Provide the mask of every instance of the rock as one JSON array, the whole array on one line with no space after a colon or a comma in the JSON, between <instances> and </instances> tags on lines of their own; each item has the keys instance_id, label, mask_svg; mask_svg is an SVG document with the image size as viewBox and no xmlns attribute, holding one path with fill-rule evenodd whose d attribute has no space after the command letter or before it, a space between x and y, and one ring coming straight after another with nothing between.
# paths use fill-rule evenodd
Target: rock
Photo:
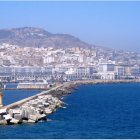
<instances>
[{"instance_id":1,"label":"rock","mask_svg":"<svg viewBox=\"0 0 140 140\"><path fill-rule=\"evenodd\" d=\"M14 114L14 119L21 121L23 117L22 114Z\"/></svg>"},{"instance_id":2,"label":"rock","mask_svg":"<svg viewBox=\"0 0 140 140\"><path fill-rule=\"evenodd\" d=\"M6 120L11 120L12 118L8 113L7 115L3 115L3 116L5 119Z\"/></svg>"},{"instance_id":3,"label":"rock","mask_svg":"<svg viewBox=\"0 0 140 140\"><path fill-rule=\"evenodd\" d=\"M13 111L12 109L9 109L8 112L12 118L14 116Z\"/></svg>"},{"instance_id":4,"label":"rock","mask_svg":"<svg viewBox=\"0 0 140 140\"><path fill-rule=\"evenodd\" d=\"M49 99L52 98L52 95L44 95L46 99L47 98Z\"/></svg>"},{"instance_id":5,"label":"rock","mask_svg":"<svg viewBox=\"0 0 140 140\"><path fill-rule=\"evenodd\" d=\"M34 101L32 100L27 103L30 104L34 103Z\"/></svg>"},{"instance_id":6,"label":"rock","mask_svg":"<svg viewBox=\"0 0 140 140\"><path fill-rule=\"evenodd\" d=\"M35 114L36 115L31 115L31 113L28 117L29 120L32 120L36 122L37 121L38 121L37 115Z\"/></svg>"},{"instance_id":7,"label":"rock","mask_svg":"<svg viewBox=\"0 0 140 140\"><path fill-rule=\"evenodd\" d=\"M3 115L0 115L0 120L3 120L4 119Z\"/></svg>"},{"instance_id":8,"label":"rock","mask_svg":"<svg viewBox=\"0 0 140 140\"><path fill-rule=\"evenodd\" d=\"M2 108L4 109L0 109L0 115L3 115L7 113L7 108Z\"/></svg>"},{"instance_id":9,"label":"rock","mask_svg":"<svg viewBox=\"0 0 140 140\"><path fill-rule=\"evenodd\" d=\"M33 107L29 107L31 108L27 108L28 113L30 114L34 114L35 112L35 108Z\"/></svg>"},{"instance_id":10,"label":"rock","mask_svg":"<svg viewBox=\"0 0 140 140\"><path fill-rule=\"evenodd\" d=\"M21 112L21 110L17 109L11 109L13 110L13 114L20 114Z\"/></svg>"},{"instance_id":11,"label":"rock","mask_svg":"<svg viewBox=\"0 0 140 140\"><path fill-rule=\"evenodd\" d=\"M42 114L44 111L44 109L38 108L34 109L36 110L36 113Z\"/></svg>"},{"instance_id":12,"label":"rock","mask_svg":"<svg viewBox=\"0 0 140 140\"><path fill-rule=\"evenodd\" d=\"M20 123L20 121L16 119L12 118L10 121L11 124L16 124Z\"/></svg>"},{"instance_id":13,"label":"rock","mask_svg":"<svg viewBox=\"0 0 140 140\"><path fill-rule=\"evenodd\" d=\"M42 101L40 101L36 104L40 105L43 105Z\"/></svg>"},{"instance_id":14,"label":"rock","mask_svg":"<svg viewBox=\"0 0 140 140\"><path fill-rule=\"evenodd\" d=\"M43 120L47 120L47 118L45 114L41 114L42 116L41 120L42 119Z\"/></svg>"},{"instance_id":15,"label":"rock","mask_svg":"<svg viewBox=\"0 0 140 140\"><path fill-rule=\"evenodd\" d=\"M56 111L56 108L55 108L51 111L54 112Z\"/></svg>"},{"instance_id":16,"label":"rock","mask_svg":"<svg viewBox=\"0 0 140 140\"><path fill-rule=\"evenodd\" d=\"M5 120L0 120L0 125L7 125L8 124L6 120L4 119Z\"/></svg>"},{"instance_id":17,"label":"rock","mask_svg":"<svg viewBox=\"0 0 140 140\"><path fill-rule=\"evenodd\" d=\"M48 105L52 105L53 104L52 100L47 102L50 104Z\"/></svg>"},{"instance_id":18,"label":"rock","mask_svg":"<svg viewBox=\"0 0 140 140\"><path fill-rule=\"evenodd\" d=\"M44 103L44 107L48 107L49 105L49 103Z\"/></svg>"},{"instance_id":19,"label":"rock","mask_svg":"<svg viewBox=\"0 0 140 140\"><path fill-rule=\"evenodd\" d=\"M46 114L51 114L52 112L52 110L50 109L45 109L44 112Z\"/></svg>"},{"instance_id":20,"label":"rock","mask_svg":"<svg viewBox=\"0 0 140 140\"><path fill-rule=\"evenodd\" d=\"M25 109L22 108L21 111L22 118L28 118L28 114Z\"/></svg>"},{"instance_id":21,"label":"rock","mask_svg":"<svg viewBox=\"0 0 140 140\"><path fill-rule=\"evenodd\" d=\"M36 123L36 121L30 119L29 118L28 123Z\"/></svg>"},{"instance_id":22,"label":"rock","mask_svg":"<svg viewBox=\"0 0 140 140\"><path fill-rule=\"evenodd\" d=\"M28 120L22 120L22 123L28 123Z\"/></svg>"},{"instance_id":23,"label":"rock","mask_svg":"<svg viewBox=\"0 0 140 140\"><path fill-rule=\"evenodd\" d=\"M37 103L33 103L32 105L33 107L37 107L39 105Z\"/></svg>"},{"instance_id":24,"label":"rock","mask_svg":"<svg viewBox=\"0 0 140 140\"><path fill-rule=\"evenodd\" d=\"M28 112L24 109L23 108L21 112L22 118L28 118Z\"/></svg>"},{"instance_id":25,"label":"rock","mask_svg":"<svg viewBox=\"0 0 140 140\"><path fill-rule=\"evenodd\" d=\"M39 99L35 99L34 102L38 103L40 100Z\"/></svg>"},{"instance_id":26,"label":"rock","mask_svg":"<svg viewBox=\"0 0 140 140\"><path fill-rule=\"evenodd\" d=\"M29 118L27 117L31 114L35 114L36 111L34 107L25 107L27 108L22 108L21 113L23 118Z\"/></svg>"},{"instance_id":27,"label":"rock","mask_svg":"<svg viewBox=\"0 0 140 140\"><path fill-rule=\"evenodd\" d=\"M43 96L38 96L38 99L43 99L45 97Z\"/></svg>"},{"instance_id":28,"label":"rock","mask_svg":"<svg viewBox=\"0 0 140 140\"><path fill-rule=\"evenodd\" d=\"M9 113L11 117L14 117L15 114L21 114L21 111L23 110L19 109L11 109L7 112Z\"/></svg>"},{"instance_id":29,"label":"rock","mask_svg":"<svg viewBox=\"0 0 140 140\"><path fill-rule=\"evenodd\" d=\"M44 105L38 105L38 108L43 109L44 109Z\"/></svg>"},{"instance_id":30,"label":"rock","mask_svg":"<svg viewBox=\"0 0 140 140\"><path fill-rule=\"evenodd\" d=\"M38 120L42 120L40 119L46 120L46 115L44 114L36 114Z\"/></svg>"},{"instance_id":31,"label":"rock","mask_svg":"<svg viewBox=\"0 0 140 140\"><path fill-rule=\"evenodd\" d=\"M35 110L36 111L40 111L40 108L36 107Z\"/></svg>"},{"instance_id":32,"label":"rock","mask_svg":"<svg viewBox=\"0 0 140 140\"><path fill-rule=\"evenodd\" d=\"M43 98L42 101L47 102L48 102L48 99L47 98Z\"/></svg>"},{"instance_id":33,"label":"rock","mask_svg":"<svg viewBox=\"0 0 140 140\"><path fill-rule=\"evenodd\" d=\"M52 104L54 105L50 105L49 107L52 111L57 107L56 104Z\"/></svg>"}]
</instances>

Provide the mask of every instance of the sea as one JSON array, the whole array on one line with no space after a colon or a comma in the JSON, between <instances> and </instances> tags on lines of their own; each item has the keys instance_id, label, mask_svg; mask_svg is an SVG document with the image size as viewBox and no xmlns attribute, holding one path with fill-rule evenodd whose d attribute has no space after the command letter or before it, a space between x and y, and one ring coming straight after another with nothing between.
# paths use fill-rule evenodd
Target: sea
<instances>
[{"instance_id":1,"label":"sea","mask_svg":"<svg viewBox=\"0 0 140 140\"><path fill-rule=\"evenodd\" d=\"M63 101L66 103L65 108L58 109L56 112L48 116L49 121L40 122L33 124L2 125L0 127L0 138L3 139L115 139L131 139L140 138L140 83L119 83L115 84L105 84L87 85L83 85L79 86L76 90L72 92L72 94L63 97ZM5 105L19 100L35 94L41 92L36 90L33 91L29 90L14 90L8 91L4 90L3 93L3 101Z\"/></svg>"}]
</instances>

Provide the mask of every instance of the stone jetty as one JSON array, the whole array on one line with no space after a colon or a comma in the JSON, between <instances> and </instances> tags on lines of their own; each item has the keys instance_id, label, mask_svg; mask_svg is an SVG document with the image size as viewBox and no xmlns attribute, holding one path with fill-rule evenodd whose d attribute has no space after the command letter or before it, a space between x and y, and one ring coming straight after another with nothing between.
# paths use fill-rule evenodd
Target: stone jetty
<instances>
[{"instance_id":1,"label":"stone jetty","mask_svg":"<svg viewBox=\"0 0 140 140\"><path fill-rule=\"evenodd\" d=\"M64 103L58 98L48 94L49 95L41 95L36 98L31 100L24 103L19 106L16 106L12 108L7 108L7 107L0 109L0 124L10 124L27 123L35 123L39 121L40 120L46 120L48 115L54 112L58 107L62 107Z\"/></svg>"},{"instance_id":2,"label":"stone jetty","mask_svg":"<svg viewBox=\"0 0 140 140\"><path fill-rule=\"evenodd\" d=\"M47 120L47 116L52 113L56 111L57 108L62 107L65 103L59 98L62 96L68 94L68 90L64 92L64 88L61 84L60 86L55 87L47 91L44 91L38 94L22 100L12 104L5 106L0 109L0 124L7 125L12 124L31 123L35 123L41 120Z\"/></svg>"}]
</instances>

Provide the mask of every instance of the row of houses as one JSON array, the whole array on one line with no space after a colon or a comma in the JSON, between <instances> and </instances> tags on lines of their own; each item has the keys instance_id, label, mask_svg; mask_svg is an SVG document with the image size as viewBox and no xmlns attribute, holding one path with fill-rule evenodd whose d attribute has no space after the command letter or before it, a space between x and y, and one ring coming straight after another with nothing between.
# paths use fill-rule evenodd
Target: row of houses
<instances>
[{"instance_id":1,"label":"row of houses","mask_svg":"<svg viewBox=\"0 0 140 140\"><path fill-rule=\"evenodd\" d=\"M115 63L109 62L107 63L99 63L98 65L94 66L73 66L55 67L0 67L0 77L5 76L17 77L22 79L24 77L29 77L33 79L36 77L50 77L59 78L63 76L65 79L78 78L86 78L111 79L120 79L135 78L139 78L140 76L140 66L136 66L120 65L116 65Z\"/></svg>"}]
</instances>

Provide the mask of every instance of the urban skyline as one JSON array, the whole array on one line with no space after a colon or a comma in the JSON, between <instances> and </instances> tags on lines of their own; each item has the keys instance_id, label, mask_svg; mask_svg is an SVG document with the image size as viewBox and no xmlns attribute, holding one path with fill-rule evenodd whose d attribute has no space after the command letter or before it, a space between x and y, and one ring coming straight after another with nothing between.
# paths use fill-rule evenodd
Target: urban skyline
<instances>
[{"instance_id":1,"label":"urban skyline","mask_svg":"<svg viewBox=\"0 0 140 140\"><path fill-rule=\"evenodd\" d=\"M39 48L23 47L15 45L11 45L4 43L0 45L0 59L1 57L0 66L0 77L2 81L8 80L21 82L28 81L39 81L44 82L44 80L52 82L57 81L63 82L68 81L90 79L102 79L106 80L123 79L140 79L140 54L133 52L125 52L105 49L96 47L88 48L73 47L71 48L57 48L49 47L45 48L43 47Z\"/></svg>"}]
</instances>

